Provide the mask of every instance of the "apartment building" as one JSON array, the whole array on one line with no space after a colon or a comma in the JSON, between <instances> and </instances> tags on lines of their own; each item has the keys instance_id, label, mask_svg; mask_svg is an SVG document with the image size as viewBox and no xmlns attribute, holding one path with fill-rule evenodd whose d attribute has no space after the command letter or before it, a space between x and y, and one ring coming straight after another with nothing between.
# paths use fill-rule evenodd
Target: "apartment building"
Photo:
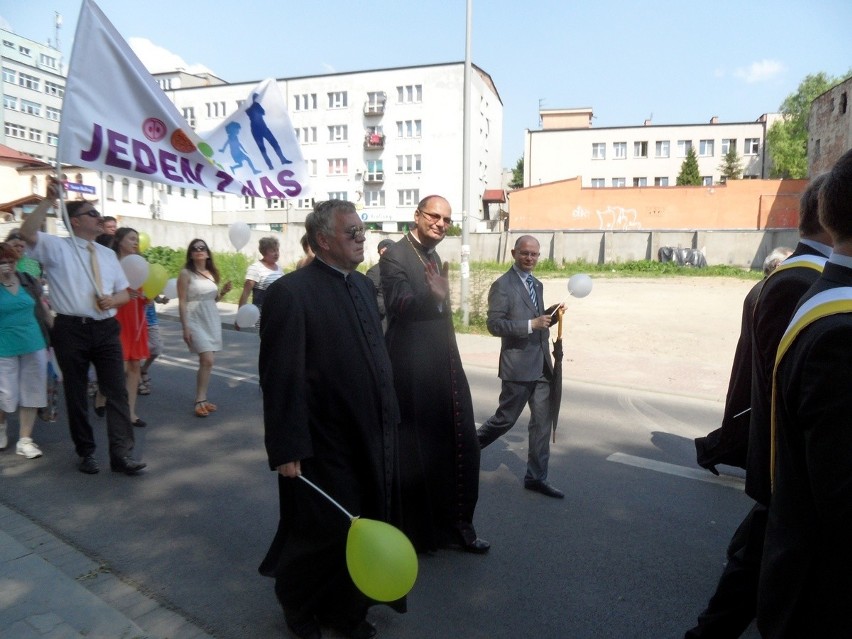
<instances>
[{"instance_id":1,"label":"apartment building","mask_svg":"<svg viewBox=\"0 0 852 639\"><path fill-rule=\"evenodd\" d=\"M0 143L46 162L55 162L62 100L65 86L65 81L60 51L47 44L39 43L0 28L0 62L2 66L2 82L0 88L2 95L2 108L0 118L3 122L3 131Z\"/></svg>"},{"instance_id":2,"label":"apartment building","mask_svg":"<svg viewBox=\"0 0 852 639\"><path fill-rule=\"evenodd\" d=\"M779 114L764 114L753 122L721 123L715 116L706 124L658 125L648 120L641 126L594 128L592 107L573 109L544 109L540 111L541 130L525 131L524 168L524 186L532 186L580 177L582 186L587 188L674 186L682 164L690 149L695 149L703 184L709 186L722 182L720 166L729 149L734 148L740 158L745 179L768 178L769 169L765 143L766 133Z\"/></svg>"}]
</instances>

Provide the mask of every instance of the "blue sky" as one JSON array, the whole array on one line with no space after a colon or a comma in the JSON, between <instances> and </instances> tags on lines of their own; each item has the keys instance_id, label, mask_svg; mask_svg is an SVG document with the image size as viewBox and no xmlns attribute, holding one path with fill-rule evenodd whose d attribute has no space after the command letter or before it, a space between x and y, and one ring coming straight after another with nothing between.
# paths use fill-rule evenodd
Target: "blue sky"
<instances>
[{"instance_id":1,"label":"blue sky","mask_svg":"<svg viewBox=\"0 0 852 639\"><path fill-rule=\"evenodd\" d=\"M714 3L653 0L638 3L610 0L575 2L552 0L473 0L472 61L492 76L504 105L503 165L510 168L523 153L523 130L537 128L539 104L546 108L593 107L595 127L640 125L649 116L657 124L702 123L717 115L723 122L753 121L764 112L773 112L807 74L823 71L837 77L852 68L852 2L845 0L718 1ZM199 65L232 82L464 60L466 0L373 0L364 3L340 0L245 0L236 3L217 0L101 0L97 4L148 65L175 55L188 69ZM60 48L69 60L80 0L2 0L0 16L18 34L43 42L54 38L54 11L61 13Z\"/></svg>"}]
</instances>

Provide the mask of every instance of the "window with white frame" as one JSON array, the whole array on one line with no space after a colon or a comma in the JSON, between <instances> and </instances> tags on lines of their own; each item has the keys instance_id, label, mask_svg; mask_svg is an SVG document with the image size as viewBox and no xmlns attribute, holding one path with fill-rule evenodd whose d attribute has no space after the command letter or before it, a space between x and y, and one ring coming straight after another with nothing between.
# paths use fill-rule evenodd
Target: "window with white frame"
<instances>
[{"instance_id":1,"label":"window with white frame","mask_svg":"<svg viewBox=\"0 0 852 639\"><path fill-rule=\"evenodd\" d=\"M39 116L41 115L41 105L38 103L23 99L21 99L20 104L21 104L20 109L23 113L27 113L32 115Z\"/></svg>"},{"instance_id":2,"label":"window with white frame","mask_svg":"<svg viewBox=\"0 0 852 639\"><path fill-rule=\"evenodd\" d=\"M346 175L348 171L348 162L347 158L328 158L328 175Z\"/></svg>"},{"instance_id":3,"label":"window with white frame","mask_svg":"<svg viewBox=\"0 0 852 639\"><path fill-rule=\"evenodd\" d=\"M421 154L411 154L409 155L397 155L397 173L421 173Z\"/></svg>"},{"instance_id":4,"label":"window with white frame","mask_svg":"<svg viewBox=\"0 0 852 639\"><path fill-rule=\"evenodd\" d=\"M714 155L714 139L702 139L699 143L699 155L703 157L710 157Z\"/></svg>"},{"instance_id":5,"label":"window with white frame","mask_svg":"<svg viewBox=\"0 0 852 639\"><path fill-rule=\"evenodd\" d=\"M111 174L106 177L106 196L108 200L115 200L114 188L115 184L114 185L115 179Z\"/></svg>"},{"instance_id":6,"label":"window with white frame","mask_svg":"<svg viewBox=\"0 0 852 639\"><path fill-rule=\"evenodd\" d=\"M44 93L57 97L64 97L64 86L49 81L45 81Z\"/></svg>"},{"instance_id":7,"label":"window with white frame","mask_svg":"<svg viewBox=\"0 0 852 639\"><path fill-rule=\"evenodd\" d=\"M724 138L721 142L721 149L722 155L726 155L732 148L735 153L736 151L736 139Z\"/></svg>"},{"instance_id":8,"label":"window with white frame","mask_svg":"<svg viewBox=\"0 0 852 639\"><path fill-rule=\"evenodd\" d=\"M385 190L364 190L364 203L365 207L385 207Z\"/></svg>"},{"instance_id":9,"label":"window with white frame","mask_svg":"<svg viewBox=\"0 0 852 639\"><path fill-rule=\"evenodd\" d=\"M648 158L648 141L638 141L634 143L634 158Z\"/></svg>"},{"instance_id":10,"label":"window with white frame","mask_svg":"<svg viewBox=\"0 0 852 639\"><path fill-rule=\"evenodd\" d=\"M218 101L216 102L210 102L206 103L206 112L208 118L218 118L227 116L226 109L226 103L223 101Z\"/></svg>"},{"instance_id":11,"label":"window with white frame","mask_svg":"<svg viewBox=\"0 0 852 639\"><path fill-rule=\"evenodd\" d=\"M678 140L677 144L678 152L678 157L686 157L692 148L692 140Z\"/></svg>"},{"instance_id":12,"label":"window with white frame","mask_svg":"<svg viewBox=\"0 0 852 639\"><path fill-rule=\"evenodd\" d=\"M30 48L23 45L19 45L19 51L22 55L27 56L29 57L31 54L31 52Z\"/></svg>"},{"instance_id":13,"label":"window with white frame","mask_svg":"<svg viewBox=\"0 0 852 639\"><path fill-rule=\"evenodd\" d=\"M296 209L312 209L314 205L313 198L298 198L296 201Z\"/></svg>"},{"instance_id":14,"label":"window with white frame","mask_svg":"<svg viewBox=\"0 0 852 639\"><path fill-rule=\"evenodd\" d=\"M339 200L348 201L347 192L345 191L338 192L328 192L328 200Z\"/></svg>"},{"instance_id":15,"label":"window with white frame","mask_svg":"<svg viewBox=\"0 0 852 639\"><path fill-rule=\"evenodd\" d=\"M758 138L746 138L744 142L744 155L757 155L759 151L760 139Z\"/></svg>"},{"instance_id":16,"label":"window with white frame","mask_svg":"<svg viewBox=\"0 0 852 639\"><path fill-rule=\"evenodd\" d=\"M592 159L606 159L606 143L592 143Z\"/></svg>"},{"instance_id":17,"label":"window with white frame","mask_svg":"<svg viewBox=\"0 0 852 639\"><path fill-rule=\"evenodd\" d=\"M30 128L29 131L28 137L30 141L41 143L43 134L41 130Z\"/></svg>"},{"instance_id":18,"label":"window with white frame","mask_svg":"<svg viewBox=\"0 0 852 639\"><path fill-rule=\"evenodd\" d=\"M130 183L128 178L122 178L122 201L126 202L130 202Z\"/></svg>"},{"instance_id":19,"label":"window with white frame","mask_svg":"<svg viewBox=\"0 0 852 639\"><path fill-rule=\"evenodd\" d=\"M625 187L626 185L626 179L623 177L616 177L612 178L612 186L615 187Z\"/></svg>"},{"instance_id":20,"label":"window with white frame","mask_svg":"<svg viewBox=\"0 0 852 639\"><path fill-rule=\"evenodd\" d=\"M246 195L245 197L244 195L244 208L249 209L254 209L256 205L255 198L256 197Z\"/></svg>"},{"instance_id":21,"label":"window with white frame","mask_svg":"<svg viewBox=\"0 0 852 639\"><path fill-rule=\"evenodd\" d=\"M655 157L660 158L670 158L670 141L665 140L663 141L656 141L655 146Z\"/></svg>"},{"instance_id":22,"label":"window with white frame","mask_svg":"<svg viewBox=\"0 0 852 639\"><path fill-rule=\"evenodd\" d=\"M613 142L613 153L614 159L626 159L627 142Z\"/></svg>"},{"instance_id":23,"label":"window with white frame","mask_svg":"<svg viewBox=\"0 0 852 639\"><path fill-rule=\"evenodd\" d=\"M136 200L138 204L144 204L144 184L142 180L137 180L136 185Z\"/></svg>"},{"instance_id":24,"label":"window with white frame","mask_svg":"<svg viewBox=\"0 0 852 639\"><path fill-rule=\"evenodd\" d=\"M49 132L47 134L47 141L48 145L53 146L57 146L59 137L57 133Z\"/></svg>"},{"instance_id":25,"label":"window with white frame","mask_svg":"<svg viewBox=\"0 0 852 639\"><path fill-rule=\"evenodd\" d=\"M26 139L26 127L18 125L13 123L5 122L4 125L4 131L6 136L9 137L21 139Z\"/></svg>"},{"instance_id":26,"label":"window with white frame","mask_svg":"<svg viewBox=\"0 0 852 639\"><path fill-rule=\"evenodd\" d=\"M386 93L382 91L367 92L367 103L366 105L368 113L380 113L386 102Z\"/></svg>"},{"instance_id":27,"label":"window with white frame","mask_svg":"<svg viewBox=\"0 0 852 639\"><path fill-rule=\"evenodd\" d=\"M667 177L655 177L654 181L654 185L659 187L660 186L664 186L664 187L669 185L669 178Z\"/></svg>"},{"instance_id":28,"label":"window with white frame","mask_svg":"<svg viewBox=\"0 0 852 639\"><path fill-rule=\"evenodd\" d=\"M40 90L40 79L22 72L18 74L18 85L29 89L36 90Z\"/></svg>"},{"instance_id":29,"label":"window with white frame","mask_svg":"<svg viewBox=\"0 0 852 639\"><path fill-rule=\"evenodd\" d=\"M328 92L328 108L333 109L346 108L348 105L348 94L346 91Z\"/></svg>"},{"instance_id":30,"label":"window with white frame","mask_svg":"<svg viewBox=\"0 0 852 639\"><path fill-rule=\"evenodd\" d=\"M591 180L591 184L592 188L604 188L605 186L605 178L592 178Z\"/></svg>"},{"instance_id":31,"label":"window with white frame","mask_svg":"<svg viewBox=\"0 0 852 639\"><path fill-rule=\"evenodd\" d=\"M329 125L328 128L329 142L340 142L348 140L348 125Z\"/></svg>"},{"instance_id":32,"label":"window with white frame","mask_svg":"<svg viewBox=\"0 0 852 639\"><path fill-rule=\"evenodd\" d=\"M14 50L15 44L15 43L11 41L7 40L3 40L3 45L8 48L13 48Z\"/></svg>"},{"instance_id":33,"label":"window with white frame","mask_svg":"<svg viewBox=\"0 0 852 639\"><path fill-rule=\"evenodd\" d=\"M702 176L702 185L705 186L712 186L713 184L713 177L711 176Z\"/></svg>"},{"instance_id":34,"label":"window with white frame","mask_svg":"<svg viewBox=\"0 0 852 639\"><path fill-rule=\"evenodd\" d=\"M42 53L40 56L40 65L50 68L57 68L57 60L55 57L47 55Z\"/></svg>"},{"instance_id":35,"label":"window with white frame","mask_svg":"<svg viewBox=\"0 0 852 639\"><path fill-rule=\"evenodd\" d=\"M369 160L367 163L366 175L364 176L365 180L375 181L376 180L383 180L383 161L379 159L374 160Z\"/></svg>"},{"instance_id":36,"label":"window with white frame","mask_svg":"<svg viewBox=\"0 0 852 639\"><path fill-rule=\"evenodd\" d=\"M318 163L316 159L307 160L309 176L312 177L316 177L318 173Z\"/></svg>"},{"instance_id":37,"label":"window with white frame","mask_svg":"<svg viewBox=\"0 0 852 639\"><path fill-rule=\"evenodd\" d=\"M61 111L60 109L48 106L45 110L46 110L46 115L45 113L47 119L53 121L60 121L61 115Z\"/></svg>"},{"instance_id":38,"label":"window with white frame","mask_svg":"<svg viewBox=\"0 0 852 639\"><path fill-rule=\"evenodd\" d=\"M10 69L3 67L2 70L2 78L4 82L8 82L13 84L17 84L17 74L15 70Z\"/></svg>"},{"instance_id":39,"label":"window with white frame","mask_svg":"<svg viewBox=\"0 0 852 639\"><path fill-rule=\"evenodd\" d=\"M9 110L18 110L18 100L16 97L5 94L3 96L3 105L4 109Z\"/></svg>"},{"instance_id":40,"label":"window with white frame","mask_svg":"<svg viewBox=\"0 0 852 639\"><path fill-rule=\"evenodd\" d=\"M419 189L402 189L398 191L398 206L414 206L420 201Z\"/></svg>"},{"instance_id":41,"label":"window with white frame","mask_svg":"<svg viewBox=\"0 0 852 639\"><path fill-rule=\"evenodd\" d=\"M317 127L303 127L295 129L296 137L301 144L311 144L317 142Z\"/></svg>"},{"instance_id":42,"label":"window with white frame","mask_svg":"<svg viewBox=\"0 0 852 639\"><path fill-rule=\"evenodd\" d=\"M266 198L266 208L270 210L285 210L285 200L277 198Z\"/></svg>"},{"instance_id":43,"label":"window with white frame","mask_svg":"<svg viewBox=\"0 0 852 639\"><path fill-rule=\"evenodd\" d=\"M196 125L196 119L194 107L186 107L182 109L182 115L189 125L189 126L194 128Z\"/></svg>"},{"instance_id":44,"label":"window with white frame","mask_svg":"<svg viewBox=\"0 0 852 639\"><path fill-rule=\"evenodd\" d=\"M645 177L634 177L633 180L633 186L636 187L646 187L647 185L647 178Z\"/></svg>"},{"instance_id":45,"label":"window with white frame","mask_svg":"<svg viewBox=\"0 0 852 639\"><path fill-rule=\"evenodd\" d=\"M397 138L421 138L421 120L406 120L404 121L397 121Z\"/></svg>"},{"instance_id":46,"label":"window with white frame","mask_svg":"<svg viewBox=\"0 0 852 639\"><path fill-rule=\"evenodd\" d=\"M317 94L313 93L305 93L303 94L298 94L294 96L294 111L317 110Z\"/></svg>"},{"instance_id":47,"label":"window with white frame","mask_svg":"<svg viewBox=\"0 0 852 639\"><path fill-rule=\"evenodd\" d=\"M397 103L420 103L422 100L422 85L406 85L397 87Z\"/></svg>"}]
</instances>

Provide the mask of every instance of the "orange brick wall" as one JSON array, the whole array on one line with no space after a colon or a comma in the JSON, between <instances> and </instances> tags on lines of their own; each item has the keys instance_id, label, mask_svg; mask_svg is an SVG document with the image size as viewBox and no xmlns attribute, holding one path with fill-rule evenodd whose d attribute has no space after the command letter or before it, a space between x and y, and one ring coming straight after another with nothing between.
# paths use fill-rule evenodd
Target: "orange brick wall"
<instances>
[{"instance_id":1,"label":"orange brick wall","mask_svg":"<svg viewBox=\"0 0 852 639\"><path fill-rule=\"evenodd\" d=\"M580 178L567 180L516 190L509 193L509 230L646 230L695 229L718 230L737 229L760 230L770 228L797 228L799 199L807 180L736 180L710 187L582 188Z\"/></svg>"}]
</instances>

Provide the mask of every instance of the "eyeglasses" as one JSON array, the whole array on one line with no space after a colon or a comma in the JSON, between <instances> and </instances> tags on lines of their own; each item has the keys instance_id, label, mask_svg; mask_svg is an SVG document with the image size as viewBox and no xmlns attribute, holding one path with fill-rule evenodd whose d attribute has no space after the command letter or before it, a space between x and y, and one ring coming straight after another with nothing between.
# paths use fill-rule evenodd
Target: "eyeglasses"
<instances>
[{"instance_id":1,"label":"eyeglasses","mask_svg":"<svg viewBox=\"0 0 852 639\"><path fill-rule=\"evenodd\" d=\"M429 222L431 224L435 224L441 221L448 226L452 224L452 220L451 217L443 217L439 214L418 209L416 210L423 215Z\"/></svg>"},{"instance_id":2,"label":"eyeglasses","mask_svg":"<svg viewBox=\"0 0 852 639\"><path fill-rule=\"evenodd\" d=\"M196 252L204 252L208 251L207 247L204 245L200 244L198 245L194 245L191 247L191 251Z\"/></svg>"},{"instance_id":3,"label":"eyeglasses","mask_svg":"<svg viewBox=\"0 0 852 639\"><path fill-rule=\"evenodd\" d=\"M538 258L540 254L539 252L525 251L520 251L519 250L518 255L525 258Z\"/></svg>"},{"instance_id":4,"label":"eyeglasses","mask_svg":"<svg viewBox=\"0 0 852 639\"><path fill-rule=\"evenodd\" d=\"M7 241L20 240L24 240L24 239L22 235L18 233L12 233L7 237Z\"/></svg>"},{"instance_id":5,"label":"eyeglasses","mask_svg":"<svg viewBox=\"0 0 852 639\"><path fill-rule=\"evenodd\" d=\"M101 217L100 213L94 209L90 209L82 212L78 212L71 216L72 217L89 216L95 218Z\"/></svg>"},{"instance_id":6,"label":"eyeglasses","mask_svg":"<svg viewBox=\"0 0 852 639\"><path fill-rule=\"evenodd\" d=\"M348 236L351 240L355 240L359 238L363 239L365 238L366 230L363 226L358 227L356 226L351 227L351 228L344 230L344 234Z\"/></svg>"}]
</instances>

